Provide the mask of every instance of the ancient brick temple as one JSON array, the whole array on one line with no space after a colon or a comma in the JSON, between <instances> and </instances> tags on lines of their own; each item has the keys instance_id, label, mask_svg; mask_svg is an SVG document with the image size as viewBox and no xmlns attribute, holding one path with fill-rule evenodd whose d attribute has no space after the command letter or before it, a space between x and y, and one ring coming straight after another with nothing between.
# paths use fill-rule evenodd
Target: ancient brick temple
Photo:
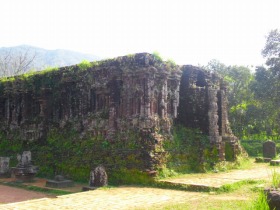
<instances>
[{"instance_id":1,"label":"ancient brick temple","mask_svg":"<svg viewBox=\"0 0 280 210\"><path fill-rule=\"evenodd\" d=\"M101 135L113 142L116 134L130 128L141 132L144 137L147 133L155 139L149 146L149 151L155 148L154 144L159 144L166 136L170 137L172 125L175 121L189 127L198 128L209 137L209 141L218 148L220 160L224 159L226 141L233 149L238 149L238 141L229 128L227 112L226 87L218 76L205 71L197 67L189 66L177 66L168 62L163 62L150 54L142 53L136 55L120 57L92 64L86 68L78 65L60 68L56 71L35 74L28 77L20 76L0 82L0 130L9 136L12 132L18 132L21 138L28 141L43 141L51 127L64 128L70 121L83 137L87 132L93 135ZM148 158L151 162L156 156L152 155Z\"/></svg>"}]
</instances>

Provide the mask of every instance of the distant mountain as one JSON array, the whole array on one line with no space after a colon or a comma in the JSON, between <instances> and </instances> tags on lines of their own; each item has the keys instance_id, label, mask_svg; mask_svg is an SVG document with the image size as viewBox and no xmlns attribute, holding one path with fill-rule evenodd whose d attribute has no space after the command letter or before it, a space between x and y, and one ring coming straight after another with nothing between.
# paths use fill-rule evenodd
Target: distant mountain
<instances>
[{"instance_id":1,"label":"distant mountain","mask_svg":"<svg viewBox=\"0 0 280 210\"><path fill-rule=\"evenodd\" d=\"M35 55L34 61L30 67L30 69L39 70L41 70L47 67L58 67L67 66L79 63L84 60L93 61L102 59L100 57L93 55L67 50L59 49L53 50L49 50L32 46L26 45L19 45L21 46L9 47L1 47L0 50L0 56L6 55L9 52L15 55L20 54L24 55L23 54L27 52L27 56L31 58Z\"/></svg>"}]
</instances>

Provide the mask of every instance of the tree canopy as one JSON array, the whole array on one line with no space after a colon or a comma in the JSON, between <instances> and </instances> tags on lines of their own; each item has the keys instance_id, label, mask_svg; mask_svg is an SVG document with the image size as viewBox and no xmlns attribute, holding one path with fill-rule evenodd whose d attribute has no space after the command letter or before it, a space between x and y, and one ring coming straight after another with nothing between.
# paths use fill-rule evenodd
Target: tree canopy
<instances>
[{"instance_id":1,"label":"tree canopy","mask_svg":"<svg viewBox=\"0 0 280 210\"><path fill-rule=\"evenodd\" d=\"M265 46L263 50L262 49L262 54L266 59L266 65L268 65L271 71L272 69L273 73L278 75L279 77L280 75L280 32L276 29L271 31L270 31L267 37Z\"/></svg>"},{"instance_id":2,"label":"tree canopy","mask_svg":"<svg viewBox=\"0 0 280 210\"><path fill-rule=\"evenodd\" d=\"M265 136L269 137L275 135L279 136L280 132L280 32L277 29L270 31L266 39L266 43L262 51L262 55L266 58L266 66L257 66L253 73L249 68L242 66L228 66L216 60L211 60L205 68L211 71L220 74L228 84L229 116L233 131L240 137L243 138L255 136Z\"/></svg>"}]
</instances>

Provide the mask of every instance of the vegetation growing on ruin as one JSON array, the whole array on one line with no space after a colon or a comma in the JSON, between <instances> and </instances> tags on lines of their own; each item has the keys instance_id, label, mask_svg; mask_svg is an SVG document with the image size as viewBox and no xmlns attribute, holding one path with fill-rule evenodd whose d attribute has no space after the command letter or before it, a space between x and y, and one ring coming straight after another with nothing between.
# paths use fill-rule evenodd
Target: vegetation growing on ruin
<instances>
[{"instance_id":1,"label":"vegetation growing on ruin","mask_svg":"<svg viewBox=\"0 0 280 210\"><path fill-rule=\"evenodd\" d=\"M139 143L139 133L130 130L122 134L117 135L114 141L109 141L100 135L94 136L85 136L81 138L79 133L69 125L62 129L53 128L49 133L45 141L27 142L29 141L21 141L16 134L8 138L3 132L0 137L0 155L11 157L11 167L16 166L17 162L16 158L16 154L21 154L22 151L29 150L32 152L32 157L34 164L39 166L40 170L38 176L52 178L57 174L61 174L76 181L88 182L90 171L99 165L103 165L109 174L109 182L112 184L125 184L139 183L143 184L152 181L151 177L148 176L147 173L139 171L139 168L143 168L140 158L143 144Z\"/></svg>"},{"instance_id":2,"label":"vegetation growing on ruin","mask_svg":"<svg viewBox=\"0 0 280 210\"><path fill-rule=\"evenodd\" d=\"M213 169L214 165L218 162L218 152L216 148L210 145L209 140L207 136L202 134L199 130L195 129L191 129L181 126L175 126L173 133L173 139L168 140L164 143L164 147L167 152L168 150L168 159L166 167L169 169L179 173L194 172L200 172L208 170L211 168Z\"/></svg>"},{"instance_id":3,"label":"vegetation growing on ruin","mask_svg":"<svg viewBox=\"0 0 280 210\"><path fill-rule=\"evenodd\" d=\"M129 130L124 133L119 133L113 141L109 141L100 135L94 136L87 135L82 137L70 124L63 129L54 128L49 132L45 141L33 142L21 141L16 134L9 139L4 133L0 137L0 154L6 156L11 156L11 166L15 166L17 162L16 159L16 154L20 153L25 150L31 150L34 164L40 166L39 176L52 178L56 174L61 174L77 181L87 181L90 170L101 164L104 165L110 175L108 180L112 184L130 184L134 183L143 184L152 183L153 179L145 172L141 172L140 168L144 168L142 160L140 161L142 153L143 142L139 142L140 139L138 131ZM164 144L164 150L167 151L167 163L165 167L159 169L158 174L160 177L169 176L173 176L179 173L194 172L199 172L212 170L218 161L217 149L209 144L208 137L202 134L197 130L189 129L179 126L174 129L174 139L167 140Z\"/></svg>"},{"instance_id":4,"label":"vegetation growing on ruin","mask_svg":"<svg viewBox=\"0 0 280 210\"><path fill-rule=\"evenodd\" d=\"M93 67L93 62L90 62L86 60L83 60L82 62L78 64L78 68L81 70L85 70L90 68Z\"/></svg>"},{"instance_id":5,"label":"vegetation growing on ruin","mask_svg":"<svg viewBox=\"0 0 280 210\"><path fill-rule=\"evenodd\" d=\"M162 62L163 62L163 58L161 56L159 52L155 51L153 53L154 58L159 61Z\"/></svg>"},{"instance_id":6,"label":"vegetation growing on ruin","mask_svg":"<svg viewBox=\"0 0 280 210\"><path fill-rule=\"evenodd\" d=\"M90 62L85 60L80 63L76 65L65 67L60 68L56 67L48 67L44 70L40 71L30 71L24 74L8 77L0 77L0 92L2 95L4 90L10 87L15 90L19 89L21 90L25 89L25 91L30 90L40 91L40 89L51 88L55 88L59 86L63 79L67 79L71 78L73 81L79 78L83 78L85 73L82 71L89 70L95 67L98 72L98 67L102 67L106 68L112 66L122 68L126 71L129 69L133 69L137 68L137 65L153 65L161 68L164 64L167 71L174 71L178 69L178 68L174 61L168 59L165 63L162 59L157 53L151 54L144 53L142 54L135 54L127 56L119 57L113 59L109 59L98 61ZM138 56L142 63L135 63L136 56ZM134 68L129 68L131 64Z\"/></svg>"}]
</instances>

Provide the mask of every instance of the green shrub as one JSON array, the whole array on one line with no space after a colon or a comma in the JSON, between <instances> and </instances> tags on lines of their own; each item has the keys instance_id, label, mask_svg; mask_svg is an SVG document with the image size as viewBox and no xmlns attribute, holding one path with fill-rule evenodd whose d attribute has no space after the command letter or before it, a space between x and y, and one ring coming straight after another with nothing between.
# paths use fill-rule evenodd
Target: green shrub
<instances>
[{"instance_id":1,"label":"green shrub","mask_svg":"<svg viewBox=\"0 0 280 210\"><path fill-rule=\"evenodd\" d=\"M234 150L230 143L226 142L225 145L225 159L228 161L234 161L234 157L235 159L234 154Z\"/></svg>"},{"instance_id":2,"label":"green shrub","mask_svg":"<svg viewBox=\"0 0 280 210\"><path fill-rule=\"evenodd\" d=\"M150 185L154 183L154 179L144 172L142 172L136 169L131 169L121 168L123 169L116 170L111 172L109 178L109 184L112 185L116 185L133 184L146 185Z\"/></svg>"},{"instance_id":3,"label":"green shrub","mask_svg":"<svg viewBox=\"0 0 280 210\"><path fill-rule=\"evenodd\" d=\"M241 140L241 144L244 148L248 154L248 155L253 157L262 156L262 145L264 141L262 140Z\"/></svg>"},{"instance_id":4,"label":"green shrub","mask_svg":"<svg viewBox=\"0 0 280 210\"><path fill-rule=\"evenodd\" d=\"M178 173L174 171L175 170L168 168L164 167L160 169L159 168L157 178L160 179L166 178L169 177L173 177L178 175Z\"/></svg>"},{"instance_id":5,"label":"green shrub","mask_svg":"<svg viewBox=\"0 0 280 210\"><path fill-rule=\"evenodd\" d=\"M79 69L81 70L85 70L92 67L94 65L92 63L86 60L83 60L82 62L78 64Z\"/></svg>"},{"instance_id":6,"label":"green shrub","mask_svg":"<svg viewBox=\"0 0 280 210\"><path fill-rule=\"evenodd\" d=\"M161 56L159 52L155 51L151 54L155 57L155 59L158 61L163 62L163 58Z\"/></svg>"}]
</instances>

